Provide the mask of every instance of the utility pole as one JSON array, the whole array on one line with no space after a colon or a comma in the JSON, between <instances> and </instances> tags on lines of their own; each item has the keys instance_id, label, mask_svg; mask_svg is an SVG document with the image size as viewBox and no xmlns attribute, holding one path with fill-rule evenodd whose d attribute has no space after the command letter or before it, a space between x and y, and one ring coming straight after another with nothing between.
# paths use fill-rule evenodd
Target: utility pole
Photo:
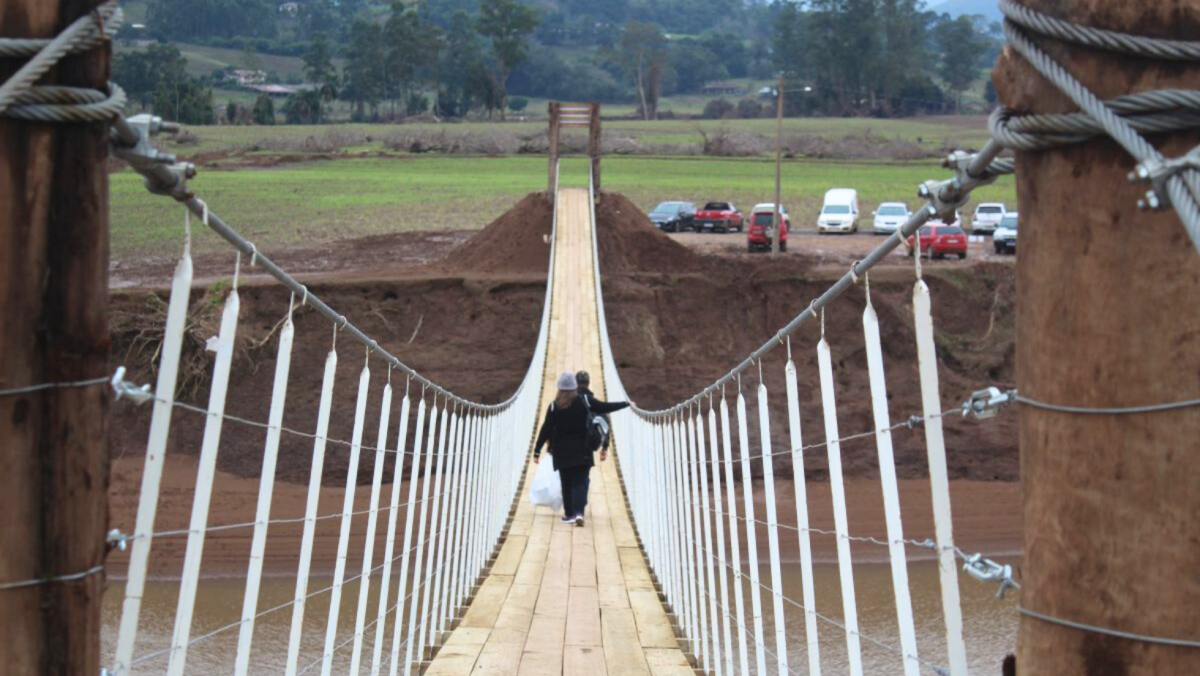
<instances>
[{"instance_id":1,"label":"utility pole","mask_svg":"<svg viewBox=\"0 0 1200 676\"><path fill-rule=\"evenodd\" d=\"M45 124L0 117L0 389L97 378L109 371L108 292L108 124ZM0 397L0 575L0 584L83 573L103 564L106 556L109 388L103 385L52 389ZM73 579L0 590L0 671L11 676L98 674L100 667L100 610L105 579L102 570ZM47 39L100 4L99 0L7 0L0 4L0 36ZM102 89L109 78L110 48L105 45L61 61L43 83ZM0 82L8 78L24 63L24 59L0 59Z\"/></svg>"},{"instance_id":2,"label":"utility pole","mask_svg":"<svg viewBox=\"0 0 1200 676\"><path fill-rule=\"evenodd\" d=\"M548 105L549 126L548 135L548 193L552 201L555 199L557 187L557 165L559 157L559 151L561 103L552 101Z\"/></svg>"},{"instance_id":3,"label":"utility pole","mask_svg":"<svg viewBox=\"0 0 1200 676\"><path fill-rule=\"evenodd\" d=\"M1040 401L1082 407L1125 407L1174 402L1200 396L1200 350L1195 337L1200 334L1200 259L1174 211L1142 212L1135 205L1149 187L1126 179L1136 161L1107 137L1059 149L1017 153L1016 186L1021 217L1017 275L1016 378L1020 394ZM1091 415L1051 411L1024 404L1019 423L1025 537L1020 604L1025 609L1070 622L1146 636L1195 640L1200 622L1200 579L1196 574L1200 537L1200 411L1193 407L1151 413ZM1200 674L1200 651L1072 627L1026 615L1020 619L1016 667L1021 676ZM1200 89L1200 69L1092 49L1031 34L1031 39L1102 100L1149 89ZM1194 40L1196 23L1179 20L1187 2L1107 3L1091 0L1022 0L1024 6L1079 25L1164 39ZM1066 113L1077 108L1010 47L1005 48L992 76L1003 104L1022 113ZM1167 158L1178 157L1200 143L1200 133L1191 131L1151 137Z\"/></svg>"},{"instance_id":4,"label":"utility pole","mask_svg":"<svg viewBox=\"0 0 1200 676\"><path fill-rule=\"evenodd\" d=\"M775 174L775 190L774 223L771 252L772 257L778 256L780 245L782 221L781 190L782 136L784 107L784 74L780 73L778 81L777 102L777 128Z\"/></svg>"}]
</instances>

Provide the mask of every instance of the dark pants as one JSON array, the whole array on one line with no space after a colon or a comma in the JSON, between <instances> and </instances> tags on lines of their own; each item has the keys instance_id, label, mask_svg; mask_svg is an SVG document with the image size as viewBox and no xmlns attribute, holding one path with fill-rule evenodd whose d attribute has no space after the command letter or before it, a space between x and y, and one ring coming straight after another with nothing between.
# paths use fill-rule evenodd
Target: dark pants
<instances>
[{"instance_id":1,"label":"dark pants","mask_svg":"<svg viewBox=\"0 0 1200 676\"><path fill-rule=\"evenodd\" d=\"M586 505L586 494L588 486L588 478L590 467L586 466L578 466L560 469L559 473L562 487L564 515L568 517L581 516Z\"/></svg>"}]
</instances>

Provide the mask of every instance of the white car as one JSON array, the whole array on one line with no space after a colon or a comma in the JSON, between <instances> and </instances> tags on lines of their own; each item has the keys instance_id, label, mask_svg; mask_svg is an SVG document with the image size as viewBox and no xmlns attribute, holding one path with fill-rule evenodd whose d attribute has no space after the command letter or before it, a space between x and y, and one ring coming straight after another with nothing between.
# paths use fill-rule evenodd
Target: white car
<instances>
[{"instance_id":1,"label":"white car","mask_svg":"<svg viewBox=\"0 0 1200 676\"><path fill-rule=\"evenodd\" d=\"M971 221L971 229L973 233L986 232L994 232L1001 219L1007 211L1006 206L1002 203L981 203L976 208Z\"/></svg>"},{"instance_id":2,"label":"white car","mask_svg":"<svg viewBox=\"0 0 1200 676\"><path fill-rule=\"evenodd\" d=\"M1006 252L1011 252L1015 253L1017 244L1018 212L1008 212L1003 217L993 233L993 244L995 252L998 254Z\"/></svg>"},{"instance_id":3,"label":"white car","mask_svg":"<svg viewBox=\"0 0 1200 676\"><path fill-rule=\"evenodd\" d=\"M835 232L856 232L859 212L857 191L853 189L837 188L826 191L821 213L817 218L818 233Z\"/></svg>"},{"instance_id":4,"label":"white car","mask_svg":"<svg viewBox=\"0 0 1200 676\"><path fill-rule=\"evenodd\" d=\"M873 229L876 234L891 234L904 224L912 214L906 204L899 202L883 202L873 213Z\"/></svg>"}]
</instances>

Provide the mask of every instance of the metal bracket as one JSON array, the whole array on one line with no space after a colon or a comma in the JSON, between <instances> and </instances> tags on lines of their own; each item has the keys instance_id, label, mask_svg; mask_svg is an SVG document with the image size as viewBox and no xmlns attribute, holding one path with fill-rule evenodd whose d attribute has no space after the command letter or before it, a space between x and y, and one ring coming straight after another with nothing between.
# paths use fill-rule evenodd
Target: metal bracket
<instances>
[{"instance_id":1,"label":"metal bracket","mask_svg":"<svg viewBox=\"0 0 1200 676\"><path fill-rule=\"evenodd\" d=\"M971 393L971 397L961 405L963 418L971 415L978 419L984 419L994 417L1002 407L1016 400L1017 390L1011 390L1004 392L994 386Z\"/></svg>"},{"instance_id":2,"label":"metal bracket","mask_svg":"<svg viewBox=\"0 0 1200 676\"><path fill-rule=\"evenodd\" d=\"M106 541L110 551L114 548L118 549L123 552L127 549L129 537L124 533L118 529L111 529L106 536Z\"/></svg>"},{"instance_id":3,"label":"metal bracket","mask_svg":"<svg viewBox=\"0 0 1200 676\"><path fill-rule=\"evenodd\" d=\"M175 134L181 129L178 124L163 121L160 117L144 114L139 114L114 126L112 141L113 154L126 162L136 171L145 177L145 186L152 193L170 196L181 201L191 198L192 194L187 187L187 180L197 175L193 163L178 162L174 154L160 151L151 143L151 139L161 133Z\"/></svg>"},{"instance_id":4,"label":"metal bracket","mask_svg":"<svg viewBox=\"0 0 1200 676\"><path fill-rule=\"evenodd\" d=\"M972 189L993 183L999 176L985 173L974 175L969 171L980 155L963 151L954 151L942 161L943 167L953 170L955 174L954 178L941 181L926 181L918 187L918 196L928 200L935 214L947 222L953 222L955 212L965 206L969 199Z\"/></svg>"},{"instance_id":5,"label":"metal bracket","mask_svg":"<svg viewBox=\"0 0 1200 676\"><path fill-rule=\"evenodd\" d=\"M1003 599L1009 589L1019 589L1020 585L1012 578L1012 567L1008 565L1001 565L989 559L983 558L982 554L977 553L967 558L963 566L964 571L977 580L983 582L1000 582L996 598Z\"/></svg>"},{"instance_id":6,"label":"metal bracket","mask_svg":"<svg viewBox=\"0 0 1200 676\"><path fill-rule=\"evenodd\" d=\"M1167 180L1187 170L1200 171L1200 145L1179 158L1162 159L1148 159L1138 164L1133 171L1128 174L1128 180L1132 183L1150 184L1151 188L1138 203L1139 209L1159 211L1168 209L1172 204L1166 186Z\"/></svg>"},{"instance_id":7,"label":"metal bracket","mask_svg":"<svg viewBox=\"0 0 1200 676\"><path fill-rule=\"evenodd\" d=\"M153 399L154 395L149 384L145 384L139 387L124 381L126 370L125 366L119 366L111 379L111 385L114 391L116 401L126 396L135 403L139 405L144 403Z\"/></svg>"}]
</instances>

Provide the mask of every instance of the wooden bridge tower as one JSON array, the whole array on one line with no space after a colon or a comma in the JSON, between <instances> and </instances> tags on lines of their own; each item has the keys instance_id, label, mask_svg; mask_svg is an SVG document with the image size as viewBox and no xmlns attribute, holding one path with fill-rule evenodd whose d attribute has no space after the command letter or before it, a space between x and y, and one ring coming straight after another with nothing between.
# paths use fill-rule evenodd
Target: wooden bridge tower
<instances>
[{"instance_id":1,"label":"wooden bridge tower","mask_svg":"<svg viewBox=\"0 0 1200 676\"><path fill-rule=\"evenodd\" d=\"M601 186L600 166L601 148L600 103L572 103L550 102L548 107L549 117L548 150L548 190L551 195L555 195L557 188L557 175L556 168L560 155L560 132L562 128L588 128L588 141L587 150L590 161L590 168L593 184L598 194Z\"/></svg>"}]
</instances>

